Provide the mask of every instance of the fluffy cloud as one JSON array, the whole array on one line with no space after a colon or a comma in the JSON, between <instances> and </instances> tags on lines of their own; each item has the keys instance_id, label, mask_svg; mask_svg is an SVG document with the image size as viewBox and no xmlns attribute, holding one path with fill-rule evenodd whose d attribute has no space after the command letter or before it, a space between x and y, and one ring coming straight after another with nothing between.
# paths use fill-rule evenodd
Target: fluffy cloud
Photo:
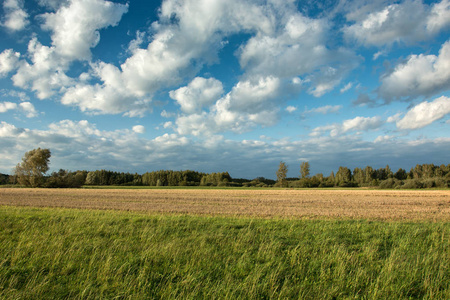
<instances>
[{"instance_id":1,"label":"fluffy cloud","mask_svg":"<svg viewBox=\"0 0 450 300\"><path fill-rule=\"evenodd\" d=\"M36 117L38 114L33 104L29 102L23 102L19 104L18 104L11 102L0 102L0 113L4 113L10 110L16 110L18 109L25 113L26 117L31 118Z\"/></svg>"},{"instance_id":2,"label":"fluffy cloud","mask_svg":"<svg viewBox=\"0 0 450 300\"><path fill-rule=\"evenodd\" d=\"M397 4L393 4L383 7L376 11L364 14L366 7L363 6L360 13L354 12L346 16L350 20L355 20L357 23L344 28L344 32L347 37L357 40L358 42L367 46L371 45L380 46L397 42L413 42L423 40L429 38L450 25L450 1L444 0L431 6L423 4L422 1L416 0L414 1L407 1Z\"/></svg>"},{"instance_id":3,"label":"fluffy cloud","mask_svg":"<svg viewBox=\"0 0 450 300\"><path fill-rule=\"evenodd\" d=\"M132 116L142 116L149 108L148 104L150 103L151 99L145 97L137 98L128 91L122 80L123 80L119 69L111 64L102 63L92 64L93 72L103 79L105 83L92 85L81 82L67 89L61 100L62 104L80 107L81 111L97 114L116 114L126 112L125 115Z\"/></svg>"},{"instance_id":4,"label":"fluffy cloud","mask_svg":"<svg viewBox=\"0 0 450 300\"><path fill-rule=\"evenodd\" d=\"M135 125L137 126L133 126L132 129L135 133L139 133L141 134L145 133L145 127L142 125Z\"/></svg>"},{"instance_id":5,"label":"fluffy cloud","mask_svg":"<svg viewBox=\"0 0 450 300\"><path fill-rule=\"evenodd\" d=\"M20 57L20 53L16 52L15 53L12 49L8 49L3 51L0 55L0 77L6 76L7 74L15 69L16 69Z\"/></svg>"},{"instance_id":6,"label":"fluffy cloud","mask_svg":"<svg viewBox=\"0 0 450 300\"><path fill-rule=\"evenodd\" d=\"M79 92L86 96L86 90L82 78L78 79L69 77L66 74L74 60L89 60L91 56L90 48L95 47L99 41L100 36L98 30L110 26L115 26L123 14L127 12L128 6L100 0L80 0L70 2L66 5L58 6L58 10L54 13L47 13L38 17L44 21L42 28L51 32L52 46L46 46L41 44L36 37L32 38L28 45L28 56L30 61L24 59L20 61L17 60L18 54L8 50L4 51L0 57L0 75L17 68L17 72L12 77L14 85L26 89L34 90L38 98L45 99L59 93L69 92L67 104L80 103L73 99L75 94L72 89L76 86L82 86ZM40 5L47 5L54 7L54 1L41 1ZM127 109L106 109L107 112L122 112ZM81 105L83 111L90 107ZM99 106L94 104L94 111Z\"/></svg>"},{"instance_id":7,"label":"fluffy cloud","mask_svg":"<svg viewBox=\"0 0 450 300\"><path fill-rule=\"evenodd\" d=\"M258 125L267 126L273 125L277 119L278 109L273 102L280 94L282 88L282 82L277 78L270 76L268 77L255 77L248 80L240 81L233 87L231 91L211 106L209 112L196 113L191 115L178 117L176 121L177 127L177 132L181 134L191 134L195 135L206 134L211 134L230 130L236 132L241 133L250 129Z\"/></svg>"},{"instance_id":8,"label":"fluffy cloud","mask_svg":"<svg viewBox=\"0 0 450 300\"><path fill-rule=\"evenodd\" d=\"M431 102L425 101L417 105L407 112L404 117L396 122L397 127L400 129L418 129L426 126L432 123L437 120L441 119L448 114L450 114L450 98L443 96Z\"/></svg>"},{"instance_id":9,"label":"fluffy cloud","mask_svg":"<svg viewBox=\"0 0 450 300\"><path fill-rule=\"evenodd\" d=\"M380 128L384 123L384 122L380 117L376 116L374 117L355 117L355 118L343 121L342 124L337 124L322 126L314 128L310 134L310 136L314 137L321 136L325 132L329 132L331 137L336 137L344 134L348 132L358 132L363 131L376 130Z\"/></svg>"},{"instance_id":10,"label":"fluffy cloud","mask_svg":"<svg viewBox=\"0 0 450 300\"><path fill-rule=\"evenodd\" d=\"M293 106L289 106L285 108L286 111L290 113L292 113L296 111L297 109L298 108Z\"/></svg>"},{"instance_id":11,"label":"fluffy cloud","mask_svg":"<svg viewBox=\"0 0 450 300\"><path fill-rule=\"evenodd\" d=\"M100 37L98 30L110 26L116 26L124 13L128 12L128 5L116 4L108 1L98 0L80 0L78 1L71 1L69 6L63 6L55 13L47 13L41 16L44 21L42 29L52 31L52 44L55 48L58 54L70 60L89 60L91 56L90 48L94 47L98 44Z\"/></svg>"},{"instance_id":12,"label":"fluffy cloud","mask_svg":"<svg viewBox=\"0 0 450 300\"><path fill-rule=\"evenodd\" d=\"M9 110L13 110L17 108L17 104L16 103L8 102L3 102L1 103L0 104L0 113L3 113L8 111Z\"/></svg>"},{"instance_id":13,"label":"fluffy cloud","mask_svg":"<svg viewBox=\"0 0 450 300\"><path fill-rule=\"evenodd\" d=\"M206 79L201 77L196 77L186 86L170 92L169 94L172 99L176 100L181 107L182 112L191 113L199 112L202 108L210 105L216 101L220 97L223 92L223 87L221 82L213 78Z\"/></svg>"},{"instance_id":14,"label":"fluffy cloud","mask_svg":"<svg viewBox=\"0 0 450 300\"><path fill-rule=\"evenodd\" d=\"M31 118L39 116L38 115L38 113L35 108L33 104L29 102L23 102L19 104L20 109L24 112L27 118Z\"/></svg>"},{"instance_id":15,"label":"fluffy cloud","mask_svg":"<svg viewBox=\"0 0 450 300\"><path fill-rule=\"evenodd\" d=\"M414 98L420 96L430 96L450 88L450 41L448 41L441 46L438 56L432 55L411 55L406 62L397 66L392 73L384 76L381 80L381 85L378 91L379 95L388 102L394 100L406 98Z\"/></svg>"},{"instance_id":16,"label":"fluffy cloud","mask_svg":"<svg viewBox=\"0 0 450 300\"><path fill-rule=\"evenodd\" d=\"M343 49L330 50L325 46L327 27L326 21L321 19L311 19L302 15L292 3L275 2L270 5L263 5L256 1L227 1L223 0L209 1L190 1L168 0L162 3L158 21L152 24L153 36L147 46L140 48L143 44L142 34L137 34L137 39L130 43L131 56L119 67L109 64L99 63L92 69L92 75L101 81L96 85L78 84L69 88L62 103L79 106L83 111L93 111L101 113L114 113L126 111L128 105L136 112L132 115L142 114L146 111L137 112L136 104L152 98L159 90L176 85L188 78L192 78L205 64L211 64L218 61L218 52L226 43L227 37L235 33L248 32L253 35L239 50L237 54L244 73L241 82L247 82L258 76L266 78L271 77L286 81L301 75L309 78L303 81L310 85L309 92L318 97L332 90L358 61L352 53ZM223 93L219 82L196 78L187 86L171 91L170 96L179 103L183 112L198 114L203 107L210 105ZM98 99L108 99L112 95L120 95L120 99L113 99L107 103ZM295 81L289 91L298 92ZM201 85L208 85L208 89L200 92ZM114 73L114 80L111 81L110 73ZM253 120L259 119L259 115L254 115ZM328 64L334 65L329 67L324 67ZM251 98L246 102L252 102Z\"/></svg>"},{"instance_id":17,"label":"fluffy cloud","mask_svg":"<svg viewBox=\"0 0 450 300\"><path fill-rule=\"evenodd\" d=\"M3 10L5 11L5 15L1 24L3 26L10 30L15 31L23 30L29 23L28 18L29 16L23 8L23 0L5 0L3 3Z\"/></svg>"}]
</instances>

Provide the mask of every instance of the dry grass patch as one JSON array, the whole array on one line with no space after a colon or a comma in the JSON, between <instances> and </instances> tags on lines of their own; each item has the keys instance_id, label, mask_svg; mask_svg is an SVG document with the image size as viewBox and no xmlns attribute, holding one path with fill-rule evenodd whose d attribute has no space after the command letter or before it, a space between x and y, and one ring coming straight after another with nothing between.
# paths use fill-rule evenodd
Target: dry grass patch
<instances>
[{"instance_id":1,"label":"dry grass patch","mask_svg":"<svg viewBox=\"0 0 450 300\"><path fill-rule=\"evenodd\" d=\"M274 190L233 190L168 189L134 190L112 189L15 189L5 188L0 190L0 205L42 207L57 207L87 209L124 210L154 213L164 213L206 215L245 216L295 218L334 218L353 219L450 221L450 191L427 190L413 191L359 190Z\"/></svg>"}]
</instances>

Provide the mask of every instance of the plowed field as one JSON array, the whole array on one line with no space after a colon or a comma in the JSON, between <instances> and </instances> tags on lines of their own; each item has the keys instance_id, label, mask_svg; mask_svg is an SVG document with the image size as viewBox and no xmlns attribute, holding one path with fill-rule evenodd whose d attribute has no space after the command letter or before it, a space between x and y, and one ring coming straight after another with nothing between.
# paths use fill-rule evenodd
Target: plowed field
<instances>
[{"instance_id":1,"label":"plowed field","mask_svg":"<svg viewBox=\"0 0 450 300\"><path fill-rule=\"evenodd\" d=\"M162 189L139 189L135 190L113 189L19 189L1 188L0 193L0 205L41 207L138 211L152 213L162 213L208 215L271 217L294 218L326 218L392 220L419 220L450 221L450 191L424 190L413 191L359 190L269 190L265 189L243 190Z\"/></svg>"}]
</instances>

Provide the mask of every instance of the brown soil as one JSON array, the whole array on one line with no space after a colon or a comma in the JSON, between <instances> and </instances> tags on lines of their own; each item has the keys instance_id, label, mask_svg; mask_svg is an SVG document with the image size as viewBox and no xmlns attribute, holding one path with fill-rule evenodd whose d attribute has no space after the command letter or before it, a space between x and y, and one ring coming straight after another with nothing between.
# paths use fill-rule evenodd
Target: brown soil
<instances>
[{"instance_id":1,"label":"brown soil","mask_svg":"<svg viewBox=\"0 0 450 300\"><path fill-rule=\"evenodd\" d=\"M27 189L1 188L0 193L0 205L42 207L55 207L85 209L124 210L157 213L192 214L197 215L218 215L295 218L332 218L355 219L388 220L413 220L450 221L450 191L425 190L409 191L364 190L360 189L350 190L268 190L264 189L246 190L158 189L139 189L135 190L113 189Z\"/></svg>"}]
</instances>

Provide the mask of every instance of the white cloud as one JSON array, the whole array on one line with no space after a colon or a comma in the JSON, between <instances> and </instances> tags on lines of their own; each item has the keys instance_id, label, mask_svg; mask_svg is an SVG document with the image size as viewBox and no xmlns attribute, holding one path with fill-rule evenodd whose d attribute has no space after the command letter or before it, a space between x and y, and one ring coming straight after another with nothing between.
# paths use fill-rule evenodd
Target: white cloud
<instances>
[{"instance_id":1,"label":"white cloud","mask_svg":"<svg viewBox=\"0 0 450 300\"><path fill-rule=\"evenodd\" d=\"M343 132L354 131L365 131L370 130L377 129L382 125L385 123L380 119L382 118L375 116L377 117L357 117L353 119L343 121L342 128Z\"/></svg>"},{"instance_id":2,"label":"white cloud","mask_svg":"<svg viewBox=\"0 0 450 300\"><path fill-rule=\"evenodd\" d=\"M32 118L37 116L38 114L33 104L29 102L23 102L19 104L18 104L11 102L0 102L0 113L4 113L10 110L16 110L18 109L25 113L26 117L28 118Z\"/></svg>"},{"instance_id":3,"label":"white cloud","mask_svg":"<svg viewBox=\"0 0 450 300\"><path fill-rule=\"evenodd\" d=\"M384 122L381 118L377 116L373 117L359 117L359 116L352 119L344 120L341 125L337 123L336 124L321 126L314 128L310 134L310 136L315 137L321 136L325 132L329 132L331 137L335 137L340 136L348 132L358 132L363 131L376 130L380 128L384 123Z\"/></svg>"},{"instance_id":4,"label":"white cloud","mask_svg":"<svg viewBox=\"0 0 450 300\"><path fill-rule=\"evenodd\" d=\"M19 104L20 109L25 113L27 118L31 118L39 116L38 115L38 113L35 108L33 104L29 102L23 102Z\"/></svg>"},{"instance_id":5,"label":"white cloud","mask_svg":"<svg viewBox=\"0 0 450 300\"><path fill-rule=\"evenodd\" d=\"M431 12L426 21L426 26L429 33L435 34L443 28L447 28L450 24L450 0L442 0L441 2L433 5Z\"/></svg>"},{"instance_id":6,"label":"white cloud","mask_svg":"<svg viewBox=\"0 0 450 300\"><path fill-rule=\"evenodd\" d=\"M414 1L407 1L397 4L393 4L380 8L376 11L370 10L365 13L353 12L346 17L350 20L356 19L356 23L344 28L344 33L348 38L352 38L367 46L373 45L380 46L397 42L404 42L408 43L428 39L450 25L450 8L448 0L444 0L431 6L423 4L422 1L416 0ZM367 9L363 5L362 10Z\"/></svg>"},{"instance_id":7,"label":"white cloud","mask_svg":"<svg viewBox=\"0 0 450 300\"><path fill-rule=\"evenodd\" d=\"M450 114L450 98L443 96L438 98L431 102L425 101L417 105L407 112L404 117L396 122L397 127L400 129L418 129L426 126L432 123L437 120L441 119L448 114Z\"/></svg>"},{"instance_id":8,"label":"white cloud","mask_svg":"<svg viewBox=\"0 0 450 300\"><path fill-rule=\"evenodd\" d=\"M406 62L397 66L393 72L381 78L381 85L378 92L381 97L388 101L409 97L414 98L420 96L430 96L444 90L450 88L450 41L448 41L441 46L438 56L432 55L411 55Z\"/></svg>"},{"instance_id":9,"label":"white cloud","mask_svg":"<svg viewBox=\"0 0 450 300\"><path fill-rule=\"evenodd\" d=\"M13 125L5 122L1 120L0 125L0 137L5 138L9 137L13 138L18 136L18 135L24 131L23 129L19 129Z\"/></svg>"},{"instance_id":10,"label":"white cloud","mask_svg":"<svg viewBox=\"0 0 450 300\"><path fill-rule=\"evenodd\" d=\"M287 106L285 110L290 113L292 113L296 111L297 109L297 107L291 106Z\"/></svg>"},{"instance_id":11,"label":"white cloud","mask_svg":"<svg viewBox=\"0 0 450 300\"><path fill-rule=\"evenodd\" d=\"M380 56L384 55L384 52L383 51L379 51L377 52L373 55L373 59L374 61L378 59Z\"/></svg>"},{"instance_id":12,"label":"white cloud","mask_svg":"<svg viewBox=\"0 0 450 300\"><path fill-rule=\"evenodd\" d=\"M0 55L0 77L6 76L8 73L16 69L20 57L20 53L16 52L15 52L11 49L5 49Z\"/></svg>"},{"instance_id":13,"label":"white cloud","mask_svg":"<svg viewBox=\"0 0 450 300\"><path fill-rule=\"evenodd\" d=\"M37 38L33 38L28 45L28 54L31 60L31 64L24 60L19 61L19 67L16 74L11 77L15 86L25 89L29 89L36 92L37 97L41 99L45 99L52 96L57 92L61 91L63 88L72 84L73 80L66 75L65 72L68 68L68 62L60 58L55 52L55 48L45 46L40 43Z\"/></svg>"},{"instance_id":14,"label":"white cloud","mask_svg":"<svg viewBox=\"0 0 450 300\"><path fill-rule=\"evenodd\" d=\"M393 139L394 138L393 136L385 135L383 136L378 136L374 141L374 143L380 143L389 141Z\"/></svg>"},{"instance_id":15,"label":"white cloud","mask_svg":"<svg viewBox=\"0 0 450 300\"><path fill-rule=\"evenodd\" d=\"M29 23L28 19L29 15L27 13L23 8L23 0L4 0L3 4L3 8L5 15L1 24L3 26L13 31L19 31L24 29Z\"/></svg>"},{"instance_id":16,"label":"white cloud","mask_svg":"<svg viewBox=\"0 0 450 300\"><path fill-rule=\"evenodd\" d=\"M64 104L75 105L80 105L81 110L87 111L91 108L98 113L110 113L125 112L130 115L142 115L141 105L136 105L137 102L141 103L147 101L142 99L130 101L130 97L122 97L113 89L102 92L101 86L86 87L87 73L80 74L80 82L76 84L77 79L68 77L66 73L74 60L89 60L91 56L90 48L95 47L100 40L99 29L117 25L123 14L127 12L128 6L101 0L80 0L70 2L65 5L57 6L58 10L54 13L47 13L38 17L44 21L42 28L51 32L52 46L46 46L41 44L36 37L32 38L28 45L28 56L31 62L24 59L18 62L14 58L11 52L3 52L0 62L9 58L9 64L5 63L0 70L5 72L14 68L14 63L18 68L17 73L12 76L13 85L34 91L39 99L46 99L58 93L68 94L62 97ZM101 99L111 94L111 102L108 98L105 102L95 103L88 103L95 99ZM41 1L40 4L56 8L54 1ZM81 100L76 97L80 93L89 99ZM130 109L123 104L124 100L132 103ZM98 64L95 64L92 72L99 72ZM106 71L100 74L108 75ZM101 104L106 104L104 110ZM137 106L140 110L135 112ZM79 91L73 90L80 87ZM114 107L118 101L118 107Z\"/></svg>"},{"instance_id":17,"label":"white cloud","mask_svg":"<svg viewBox=\"0 0 450 300\"><path fill-rule=\"evenodd\" d=\"M128 12L128 5L123 5L101 0L80 0L78 1L71 1L69 6L60 7L56 13L47 13L41 16L44 21L42 29L52 31L52 44L59 55L70 60L89 60L91 56L90 48L94 47L98 44L100 37L98 30L110 26L116 26L124 13Z\"/></svg>"},{"instance_id":18,"label":"white cloud","mask_svg":"<svg viewBox=\"0 0 450 300\"><path fill-rule=\"evenodd\" d=\"M343 93L344 93L352 88L353 84L354 83L350 82L348 83L342 88L341 88L340 92Z\"/></svg>"},{"instance_id":19,"label":"white cloud","mask_svg":"<svg viewBox=\"0 0 450 300\"><path fill-rule=\"evenodd\" d=\"M146 131L144 126L142 125L135 125L137 126L133 126L132 129L135 133L143 134Z\"/></svg>"},{"instance_id":20,"label":"white cloud","mask_svg":"<svg viewBox=\"0 0 450 300\"><path fill-rule=\"evenodd\" d=\"M9 110L13 110L17 108L17 104L16 103L8 102L0 102L0 113L4 113L8 111Z\"/></svg>"},{"instance_id":21,"label":"white cloud","mask_svg":"<svg viewBox=\"0 0 450 300\"><path fill-rule=\"evenodd\" d=\"M186 113L192 113L199 112L202 108L210 105L216 101L223 93L223 87L221 82L216 79L212 78L207 79L200 77L196 77L186 86L173 91L170 91L169 94L172 99L176 100L181 107L181 110Z\"/></svg>"}]
</instances>

